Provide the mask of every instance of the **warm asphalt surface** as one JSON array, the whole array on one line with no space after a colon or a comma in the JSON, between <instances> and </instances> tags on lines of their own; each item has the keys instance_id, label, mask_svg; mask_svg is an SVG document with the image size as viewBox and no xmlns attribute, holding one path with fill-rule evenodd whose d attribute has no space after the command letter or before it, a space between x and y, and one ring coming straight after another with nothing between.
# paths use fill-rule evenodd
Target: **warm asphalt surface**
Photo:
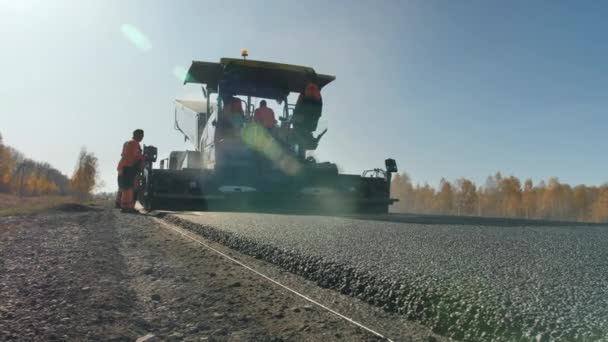
<instances>
[{"instance_id":1,"label":"warm asphalt surface","mask_svg":"<svg viewBox=\"0 0 608 342\"><path fill-rule=\"evenodd\" d=\"M442 334L465 340L598 340L608 338L608 226L544 225L528 225L520 222L498 225L462 224L431 224L409 223L407 218L376 220L330 217L236 213L184 213L176 215L192 228L244 252L266 259L319 282L323 286L332 287L422 322Z\"/></svg>"}]
</instances>

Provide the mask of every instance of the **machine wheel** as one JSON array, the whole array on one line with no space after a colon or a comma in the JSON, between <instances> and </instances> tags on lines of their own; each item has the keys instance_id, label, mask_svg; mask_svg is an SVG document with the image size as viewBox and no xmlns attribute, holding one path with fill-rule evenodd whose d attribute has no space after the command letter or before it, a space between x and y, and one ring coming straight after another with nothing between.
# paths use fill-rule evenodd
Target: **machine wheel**
<instances>
[{"instance_id":1,"label":"machine wheel","mask_svg":"<svg viewBox=\"0 0 608 342\"><path fill-rule=\"evenodd\" d=\"M146 211L150 211L154 210L153 203L153 198L151 198L152 196L148 194L149 195L144 194L142 197L142 200L144 201L140 201L142 205Z\"/></svg>"},{"instance_id":2,"label":"machine wheel","mask_svg":"<svg viewBox=\"0 0 608 342\"><path fill-rule=\"evenodd\" d=\"M137 193L137 199L146 211L150 211L154 209L153 206L153 199L151 193L150 180L146 178L143 174L139 181Z\"/></svg>"}]
</instances>

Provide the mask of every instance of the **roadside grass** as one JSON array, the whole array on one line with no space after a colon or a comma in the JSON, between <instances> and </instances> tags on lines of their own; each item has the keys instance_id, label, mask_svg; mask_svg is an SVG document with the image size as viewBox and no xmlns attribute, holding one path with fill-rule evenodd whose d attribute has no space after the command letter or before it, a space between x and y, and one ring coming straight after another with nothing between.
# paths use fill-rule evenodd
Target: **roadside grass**
<instances>
[{"instance_id":1,"label":"roadside grass","mask_svg":"<svg viewBox=\"0 0 608 342\"><path fill-rule=\"evenodd\" d=\"M35 196L31 197L25 196L19 196L8 194L0 194L0 217L5 216L27 215L47 210L62 204L71 203L76 202L71 196Z\"/></svg>"}]
</instances>

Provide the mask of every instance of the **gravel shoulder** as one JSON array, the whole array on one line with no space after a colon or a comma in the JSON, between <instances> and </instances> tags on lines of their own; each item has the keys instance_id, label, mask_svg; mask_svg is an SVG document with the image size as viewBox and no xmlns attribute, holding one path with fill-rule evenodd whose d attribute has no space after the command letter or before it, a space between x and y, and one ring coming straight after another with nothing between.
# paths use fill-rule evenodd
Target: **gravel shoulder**
<instances>
[{"instance_id":1,"label":"gravel shoulder","mask_svg":"<svg viewBox=\"0 0 608 342\"><path fill-rule=\"evenodd\" d=\"M107 341L132 341L149 333L161 340L190 341L369 341L380 340L376 336L296 296L239 266L161 226L148 216L123 215L106 208L87 208L80 210L65 210L33 215L0 218L0 341L102 340ZM224 247L223 251L289 286L339 310L403 341L438 341L442 338L401 318L330 290L320 289L316 285L259 260L241 255Z\"/></svg>"},{"instance_id":2,"label":"gravel shoulder","mask_svg":"<svg viewBox=\"0 0 608 342\"><path fill-rule=\"evenodd\" d=\"M73 213L57 212L28 216L15 216L0 219L0 340L39 341L66 340L126 340L137 334L138 326L131 321L136 298L135 293L129 288L126 263L120 254L116 228L107 212L98 210L85 213Z\"/></svg>"}]
</instances>

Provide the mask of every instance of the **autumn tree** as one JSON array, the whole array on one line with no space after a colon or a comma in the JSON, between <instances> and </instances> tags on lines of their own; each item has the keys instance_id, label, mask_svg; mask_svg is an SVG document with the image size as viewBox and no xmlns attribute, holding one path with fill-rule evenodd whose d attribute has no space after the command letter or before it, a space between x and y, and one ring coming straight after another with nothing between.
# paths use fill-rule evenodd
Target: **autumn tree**
<instances>
[{"instance_id":1,"label":"autumn tree","mask_svg":"<svg viewBox=\"0 0 608 342\"><path fill-rule=\"evenodd\" d=\"M70 180L58 170L53 168L50 164L38 162L27 158L19 151L7 145L5 145L0 134L0 192L9 192L22 196L55 195L67 195L71 192L70 187Z\"/></svg>"},{"instance_id":2,"label":"autumn tree","mask_svg":"<svg viewBox=\"0 0 608 342\"><path fill-rule=\"evenodd\" d=\"M457 188L456 195L456 210L458 215L476 215L478 211L478 196L476 186L472 181L465 178L462 178L455 182Z\"/></svg>"},{"instance_id":3,"label":"autumn tree","mask_svg":"<svg viewBox=\"0 0 608 342\"><path fill-rule=\"evenodd\" d=\"M526 179L522 193L522 208L524 217L528 219L535 216L536 212L536 194L534 189L532 179Z\"/></svg>"},{"instance_id":4,"label":"autumn tree","mask_svg":"<svg viewBox=\"0 0 608 342\"><path fill-rule=\"evenodd\" d=\"M540 204L541 218L560 220L572 219L574 215L574 201L572 188L566 184L561 184L557 177L553 177L548 180L547 185L544 189L542 196L542 200Z\"/></svg>"},{"instance_id":5,"label":"autumn tree","mask_svg":"<svg viewBox=\"0 0 608 342\"><path fill-rule=\"evenodd\" d=\"M52 167L47 163L39 164L36 174L36 187L38 194L43 195L54 195L59 194L59 187L51 177L52 173Z\"/></svg>"},{"instance_id":6,"label":"autumn tree","mask_svg":"<svg viewBox=\"0 0 608 342\"><path fill-rule=\"evenodd\" d=\"M608 222L608 186L605 185L599 188L597 199L594 202L592 206L591 215L593 221L598 222Z\"/></svg>"},{"instance_id":7,"label":"autumn tree","mask_svg":"<svg viewBox=\"0 0 608 342\"><path fill-rule=\"evenodd\" d=\"M413 184L411 178L405 173L394 176L391 188L391 195L401 200L393 209L399 212L407 212L427 214L462 215L472 215L502 217L521 217L531 219L540 219L608 222L608 184L601 187L579 185L574 188L567 184L560 183L556 177L549 178L546 182L541 179L535 186L531 179L526 179L522 186L520 180L514 176L504 176L498 172L487 178L483 187L479 187L471 180L464 178L459 179L452 183L442 178L437 191L427 184Z\"/></svg>"},{"instance_id":8,"label":"autumn tree","mask_svg":"<svg viewBox=\"0 0 608 342\"><path fill-rule=\"evenodd\" d=\"M583 185L577 185L573 190L574 215L574 219L582 221L587 221L592 219L592 205L597 193L597 190L593 188L587 187Z\"/></svg>"},{"instance_id":9,"label":"autumn tree","mask_svg":"<svg viewBox=\"0 0 608 342\"><path fill-rule=\"evenodd\" d=\"M10 183L15 165L15 161L12 156L9 149L3 144L2 137L0 133L0 192L8 192L10 189Z\"/></svg>"},{"instance_id":10,"label":"autumn tree","mask_svg":"<svg viewBox=\"0 0 608 342\"><path fill-rule=\"evenodd\" d=\"M488 176L486 180L485 185L480 191L479 195L480 207L479 214L483 216L497 216L501 215L500 210L501 198L499 190L499 185L502 179L502 175L499 171L493 176Z\"/></svg>"},{"instance_id":11,"label":"autumn tree","mask_svg":"<svg viewBox=\"0 0 608 342\"><path fill-rule=\"evenodd\" d=\"M82 200L89 197L95 187L98 173L98 160L93 153L88 153L84 147L79 155L75 170L70 181L71 186L78 198Z\"/></svg>"},{"instance_id":12,"label":"autumn tree","mask_svg":"<svg viewBox=\"0 0 608 342\"><path fill-rule=\"evenodd\" d=\"M446 179L442 178L440 182L440 189L436 196L436 207L439 213L444 214L448 214L452 213L454 206L454 191L452 185Z\"/></svg>"},{"instance_id":13,"label":"autumn tree","mask_svg":"<svg viewBox=\"0 0 608 342\"><path fill-rule=\"evenodd\" d=\"M500 216L513 217L517 217L521 216L521 204L522 200L521 195L521 184L518 178L513 176L509 176L500 179L499 184L499 192L500 202L499 200L500 209L499 210Z\"/></svg>"},{"instance_id":14,"label":"autumn tree","mask_svg":"<svg viewBox=\"0 0 608 342\"><path fill-rule=\"evenodd\" d=\"M405 172L400 174L394 174L391 185L391 196L400 200L395 205L395 210L403 212L409 212L413 210L415 201L414 190L410 177Z\"/></svg>"},{"instance_id":15,"label":"autumn tree","mask_svg":"<svg viewBox=\"0 0 608 342\"><path fill-rule=\"evenodd\" d=\"M414 212L430 214L428 213L434 213L435 191L429 184L425 183L424 185L416 185L414 193Z\"/></svg>"},{"instance_id":16,"label":"autumn tree","mask_svg":"<svg viewBox=\"0 0 608 342\"><path fill-rule=\"evenodd\" d=\"M16 166L11 178L10 186L11 192L20 196L25 195L31 195L29 190L32 188L27 185L31 185L31 175L35 170L35 164L32 160L24 159L19 162Z\"/></svg>"}]
</instances>

